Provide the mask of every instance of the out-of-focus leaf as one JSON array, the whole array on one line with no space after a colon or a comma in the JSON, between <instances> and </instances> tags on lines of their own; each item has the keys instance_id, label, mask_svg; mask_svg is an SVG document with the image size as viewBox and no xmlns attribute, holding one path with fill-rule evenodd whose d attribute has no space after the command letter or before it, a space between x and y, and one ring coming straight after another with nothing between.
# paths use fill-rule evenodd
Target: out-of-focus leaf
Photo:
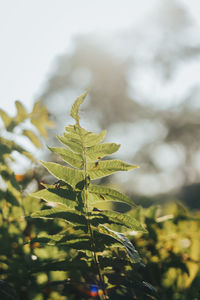
<instances>
[{"instance_id":1,"label":"out-of-focus leaf","mask_svg":"<svg viewBox=\"0 0 200 300\"><path fill-rule=\"evenodd\" d=\"M34 132L30 130L23 130L22 134L26 136L37 148L42 148L42 145L40 140Z\"/></svg>"},{"instance_id":2,"label":"out-of-focus leaf","mask_svg":"<svg viewBox=\"0 0 200 300\"><path fill-rule=\"evenodd\" d=\"M16 101L15 104L17 111L17 115L15 119L16 119L18 123L20 123L24 121L27 117L28 115L25 108L20 101Z\"/></svg>"},{"instance_id":3,"label":"out-of-focus leaf","mask_svg":"<svg viewBox=\"0 0 200 300\"><path fill-rule=\"evenodd\" d=\"M8 128L12 121L12 119L4 110L0 109L0 114L1 118L4 123L5 128L7 129Z\"/></svg>"}]
</instances>

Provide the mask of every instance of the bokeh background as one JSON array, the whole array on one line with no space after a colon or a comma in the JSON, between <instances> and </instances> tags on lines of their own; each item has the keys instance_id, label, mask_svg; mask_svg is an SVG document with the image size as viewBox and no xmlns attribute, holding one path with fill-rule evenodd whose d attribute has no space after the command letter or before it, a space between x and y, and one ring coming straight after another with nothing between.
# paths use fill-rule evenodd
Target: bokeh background
<instances>
[{"instance_id":1,"label":"bokeh background","mask_svg":"<svg viewBox=\"0 0 200 300\"><path fill-rule=\"evenodd\" d=\"M115 184L145 205L150 205L149 196L160 202L175 196L192 208L199 208L200 186L200 68L200 4L198 0L153 0L99 1L95 0L75 1L58 0L28 1L23 0L15 1L8 0L0 3L0 30L1 34L0 77L1 82L0 97L0 107L13 115L15 111L14 101L19 100L29 109L38 98L46 105L57 126L49 134L48 146L56 143L53 137L57 133L61 134L65 125L70 122L69 110L75 98L90 87L90 92L82 113L82 125L92 132L107 129L107 141L123 144L117 154L118 158L140 165L140 169L125 176L113 176L110 183ZM21 162L16 168L21 172L29 167L26 162ZM46 156L50 155L46 149Z\"/></svg>"}]
</instances>

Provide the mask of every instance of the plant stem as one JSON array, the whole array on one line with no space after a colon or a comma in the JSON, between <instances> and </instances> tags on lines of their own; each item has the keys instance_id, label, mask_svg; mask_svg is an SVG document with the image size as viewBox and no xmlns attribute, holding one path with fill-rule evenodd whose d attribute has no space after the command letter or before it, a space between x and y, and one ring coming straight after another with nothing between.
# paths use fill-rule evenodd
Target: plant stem
<instances>
[{"instance_id":1,"label":"plant stem","mask_svg":"<svg viewBox=\"0 0 200 300\"><path fill-rule=\"evenodd\" d=\"M90 214L88 202L88 194L87 187L88 189L87 174L87 163L85 151L85 147L83 147L83 156L84 164L85 182L85 189L84 187L85 193L85 200L86 212L88 229L90 234L91 240L91 244L93 251L92 250L94 260L97 270L101 287L103 291L103 299L107 299L104 288L104 282L103 277L101 271L100 265L97 257L95 244L94 237L90 222Z\"/></svg>"}]
</instances>

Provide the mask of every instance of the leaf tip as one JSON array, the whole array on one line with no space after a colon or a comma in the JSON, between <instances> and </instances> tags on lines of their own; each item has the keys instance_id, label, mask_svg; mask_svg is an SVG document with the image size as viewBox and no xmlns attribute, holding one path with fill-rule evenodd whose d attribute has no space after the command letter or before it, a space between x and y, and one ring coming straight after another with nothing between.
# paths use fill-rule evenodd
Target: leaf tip
<instances>
[{"instance_id":1,"label":"leaf tip","mask_svg":"<svg viewBox=\"0 0 200 300\"><path fill-rule=\"evenodd\" d=\"M88 89L87 91L80 95L76 100L72 106L70 113L70 115L74 120L75 118L75 120L78 124L80 119L79 113L79 109L81 104L82 104L88 93Z\"/></svg>"}]
</instances>

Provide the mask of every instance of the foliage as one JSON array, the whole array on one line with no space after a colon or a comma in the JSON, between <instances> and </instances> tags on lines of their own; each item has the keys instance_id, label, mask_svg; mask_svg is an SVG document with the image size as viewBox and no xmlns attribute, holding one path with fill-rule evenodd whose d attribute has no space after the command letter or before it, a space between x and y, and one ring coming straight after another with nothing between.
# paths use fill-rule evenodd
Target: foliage
<instances>
[{"instance_id":1,"label":"foliage","mask_svg":"<svg viewBox=\"0 0 200 300\"><path fill-rule=\"evenodd\" d=\"M95 285L102 293L100 298L106 299L110 296L106 295L115 291L111 298L121 294L128 299L140 299L151 297L153 289L150 284L144 283L136 272L137 267L133 267L133 264L140 264L141 259L137 251L124 234L117 231L119 226L134 231L146 232L144 226L133 217L110 210L101 210L96 207L100 202L106 203L111 201L115 201L124 203L134 206L131 200L120 192L104 186L94 184L93 180L99 179L119 171L125 171L137 168L137 166L128 164L120 160L113 160L103 159L104 157L118 151L119 145L112 143L101 143L105 136L105 131L98 134L88 131L80 126L79 108L87 94L87 92L77 98L73 105L70 114L75 121L75 125L68 125L65 129L64 135L58 138L65 147L49 147L50 150L60 155L68 165L63 165L52 162L44 162L42 163L52 175L56 177L59 181L53 185L43 185L46 188L31 195L39 199L43 199L47 204L51 203L50 207L41 210L33 213L31 217L64 221L62 229L55 234L51 235L46 232L41 233L38 237L37 242L44 245L54 245L72 254L66 260L61 259L42 265L42 269L67 271L69 281L75 282L78 276L80 283L86 285Z\"/></svg>"},{"instance_id":2,"label":"foliage","mask_svg":"<svg viewBox=\"0 0 200 300\"><path fill-rule=\"evenodd\" d=\"M200 236L199 232L200 226L199 212L189 212L188 209L178 202L173 201L161 206L151 206L150 208L141 210L141 208L129 212L129 215L137 216L140 219L146 224L148 232L148 238L144 235L137 235L134 239L134 241L143 258L146 268L142 270L142 274L147 281L150 280L157 290L159 299L185 300L190 299L198 300L200 288L199 284L200 274L199 268L200 254Z\"/></svg>"},{"instance_id":3,"label":"foliage","mask_svg":"<svg viewBox=\"0 0 200 300\"><path fill-rule=\"evenodd\" d=\"M57 138L65 147L48 147L51 151L62 158L62 164L51 162L42 163L57 180L54 184L41 183L41 175L44 171L35 167L22 175L13 173L10 163L14 160L13 153L17 152L34 162L34 157L23 147L15 141L17 135L30 139L37 149L42 145L39 135L47 136L47 128L52 125L46 110L40 103L36 103L31 113L27 113L24 107L17 101L17 114L12 118L1 110L0 112L4 125L1 129L0 148L0 299L34 300L57 299L65 300L88 299L145 299L199 300L199 266L199 237L199 211L191 212L181 204L173 202L147 208L136 207L131 199L119 191L107 186L99 185L101 179L120 170L125 171L136 167L116 159L110 160L105 157L116 152L120 146L114 143L103 143L105 131L98 134L87 131L80 126L79 107L87 93L76 100L71 110L71 115L76 121L74 125L67 125L63 136ZM112 210L113 207L122 209L123 205L130 208L128 212L122 213ZM29 196L29 190L38 190ZM35 120L42 120L39 126ZM26 135L28 130L34 134ZM32 127L27 123L30 119Z\"/></svg>"},{"instance_id":4,"label":"foliage","mask_svg":"<svg viewBox=\"0 0 200 300\"><path fill-rule=\"evenodd\" d=\"M0 146L0 225L1 229L0 234L0 299L28 299L29 292L31 286L35 288L37 285L36 280L31 273L30 269L33 262L32 256L33 248L37 246L33 244L26 245L27 241L31 240L34 234L32 228L32 224L24 217L34 209L39 209L40 205L40 201L33 201L33 197L27 196L26 190L34 179L31 172L28 174L15 174L9 165L14 159L12 155L15 151L22 156L26 156L29 160L34 161L34 157L23 147L13 140L17 135L27 137L37 148L41 147L41 139L35 134L36 128L41 136L47 136L47 128L53 125L49 118L46 108L40 102L36 102L31 113L27 113L23 105L17 100L16 105L17 112L15 116L11 117L1 109L0 114L5 127L1 129ZM26 128L26 120L30 120L33 125L31 130ZM3 137L8 135L9 139Z\"/></svg>"}]
</instances>

